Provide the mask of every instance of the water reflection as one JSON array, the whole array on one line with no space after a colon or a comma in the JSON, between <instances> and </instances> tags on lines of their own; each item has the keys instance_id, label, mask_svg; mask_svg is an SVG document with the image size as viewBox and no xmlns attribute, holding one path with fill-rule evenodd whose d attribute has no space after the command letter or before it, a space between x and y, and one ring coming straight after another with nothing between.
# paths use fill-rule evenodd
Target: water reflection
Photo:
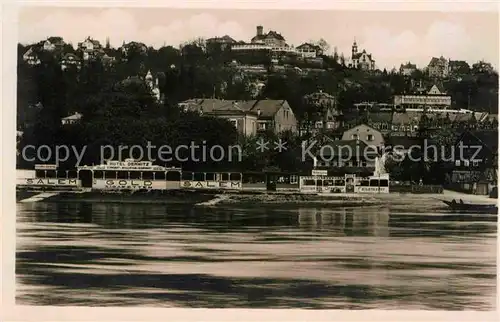
<instances>
[{"instance_id":1,"label":"water reflection","mask_svg":"<svg viewBox=\"0 0 500 322\"><path fill-rule=\"evenodd\" d=\"M248 209L175 207L159 205L34 203L18 205L18 234L16 272L18 287L17 301L21 304L52 305L130 305L208 307L324 308L341 309L493 309L496 298L496 218L473 215L454 217L449 214L421 214L396 212L387 207L275 210L263 208Z\"/></svg>"}]
</instances>

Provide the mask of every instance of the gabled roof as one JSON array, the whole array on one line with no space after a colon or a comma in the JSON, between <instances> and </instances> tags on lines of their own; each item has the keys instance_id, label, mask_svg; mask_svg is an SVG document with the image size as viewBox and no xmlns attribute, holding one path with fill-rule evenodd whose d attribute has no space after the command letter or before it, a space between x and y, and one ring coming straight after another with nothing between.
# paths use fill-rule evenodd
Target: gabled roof
<instances>
[{"instance_id":1,"label":"gabled roof","mask_svg":"<svg viewBox=\"0 0 500 322\"><path fill-rule=\"evenodd\" d=\"M304 47L309 47L313 48L317 50L321 50L321 47L318 46L307 42L305 43L304 43L296 47L296 49L300 49Z\"/></svg>"},{"instance_id":2,"label":"gabled roof","mask_svg":"<svg viewBox=\"0 0 500 322\"><path fill-rule=\"evenodd\" d=\"M364 49L361 53L357 53L352 56L353 59L358 59L363 55L365 54L369 59L370 61L374 61L371 54L367 54L365 50Z\"/></svg>"},{"instance_id":3,"label":"gabled roof","mask_svg":"<svg viewBox=\"0 0 500 322\"><path fill-rule=\"evenodd\" d=\"M23 54L23 57L36 57L37 55L34 51L32 46L30 47L29 47L27 51Z\"/></svg>"},{"instance_id":4,"label":"gabled roof","mask_svg":"<svg viewBox=\"0 0 500 322\"><path fill-rule=\"evenodd\" d=\"M238 43L233 38L228 35L225 35L221 37L216 37L210 38L205 41L209 42L216 42L233 43Z\"/></svg>"},{"instance_id":5,"label":"gabled roof","mask_svg":"<svg viewBox=\"0 0 500 322\"><path fill-rule=\"evenodd\" d=\"M251 41L255 41L262 40L269 38L274 38L280 40L285 40L283 36L280 34L272 30L267 33L265 33L261 35L257 35L252 38Z\"/></svg>"},{"instance_id":6,"label":"gabled roof","mask_svg":"<svg viewBox=\"0 0 500 322\"><path fill-rule=\"evenodd\" d=\"M180 103L186 106L188 110L193 111L203 112L205 114L228 114L226 113L235 114L233 113L242 114L256 114L256 112L251 111L247 106L249 101L226 100L212 99L191 99Z\"/></svg>"},{"instance_id":7,"label":"gabled roof","mask_svg":"<svg viewBox=\"0 0 500 322\"><path fill-rule=\"evenodd\" d=\"M428 93L429 95L431 91L437 89L437 92L438 90L440 94L445 94L445 91L442 85L440 84L434 84L428 91Z\"/></svg>"},{"instance_id":8,"label":"gabled roof","mask_svg":"<svg viewBox=\"0 0 500 322\"><path fill-rule=\"evenodd\" d=\"M279 33L278 33L275 31L272 30L268 32L265 36L265 38L272 38L270 37L280 40L285 40L283 36Z\"/></svg>"},{"instance_id":9,"label":"gabled roof","mask_svg":"<svg viewBox=\"0 0 500 322\"><path fill-rule=\"evenodd\" d=\"M85 42L91 42L94 46L98 47L100 46L100 42L97 40L91 39L89 35L84 41L79 43L79 45L81 45Z\"/></svg>"},{"instance_id":10,"label":"gabled roof","mask_svg":"<svg viewBox=\"0 0 500 322\"><path fill-rule=\"evenodd\" d=\"M438 58L436 57L432 57L432 58L428 66L433 66L441 64L446 62L446 59L442 56Z\"/></svg>"},{"instance_id":11,"label":"gabled roof","mask_svg":"<svg viewBox=\"0 0 500 322\"><path fill-rule=\"evenodd\" d=\"M289 108L287 100L274 100L266 99L264 100L256 100L246 101L245 108L249 108L249 112L250 111L257 113L260 111L260 118L271 118L275 116L275 114L284 106Z\"/></svg>"},{"instance_id":12,"label":"gabled roof","mask_svg":"<svg viewBox=\"0 0 500 322\"><path fill-rule=\"evenodd\" d=\"M83 115L77 112L69 116L62 118L64 120L77 120L81 119L82 116Z\"/></svg>"},{"instance_id":13,"label":"gabled roof","mask_svg":"<svg viewBox=\"0 0 500 322\"><path fill-rule=\"evenodd\" d=\"M400 66L401 69L406 68L416 69L416 64L413 64L409 62L405 63L407 64L401 64L401 68Z\"/></svg>"},{"instance_id":14,"label":"gabled roof","mask_svg":"<svg viewBox=\"0 0 500 322\"><path fill-rule=\"evenodd\" d=\"M476 131L466 130L460 135L456 141L455 145L459 145L461 141L466 146L470 145L470 148L476 149L469 144L476 142L481 145L485 148L491 153L498 154L498 131ZM480 154L484 153L482 150Z\"/></svg>"},{"instance_id":15,"label":"gabled roof","mask_svg":"<svg viewBox=\"0 0 500 322\"><path fill-rule=\"evenodd\" d=\"M471 133L476 137L492 152L498 153L498 132L496 131L472 131Z\"/></svg>"}]
</instances>

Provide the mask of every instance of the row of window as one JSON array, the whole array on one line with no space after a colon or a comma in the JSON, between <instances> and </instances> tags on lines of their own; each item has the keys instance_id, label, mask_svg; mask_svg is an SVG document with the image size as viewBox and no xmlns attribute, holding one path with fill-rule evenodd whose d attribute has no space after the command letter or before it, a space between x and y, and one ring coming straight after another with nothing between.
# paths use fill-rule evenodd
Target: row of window
<instances>
[{"instance_id":1,"label":"row of window","mask_svg":"<svg viewBox=\"0 0 500 322\"><path fill-rule=\"evenodd\" d=\"M370 134L369 134L366 136L366 140L369 141L373 141L374 139L374 135ZM352 134L351 137L351 139L355 140L360 139L360 138L358 134Z\"/></svg>"},{"instance_id":2,"label":"row of window","mask_svg":"<svg viewBox=\"0 0 500 322\"><path fill-rule=\"evenodd\" d=\"M92 172L95 179L119 179L156 180L177 181L182 180L205 181L214 181L218 180L225 181L239 181L243 178L240 173L202 173L186 172L170 171L165 172L161 171L105 171L97 170ZM77 178L78 176L77 171L67 171L45 170L36 170L35 173L36 177L41 178Z\"/></svg>"},{"instance_id":3,"label":"row of window","mask_svg":"<svg viewBox=\"0 0 500 322\"><path fill-rule=\"evenodd\" d=\"M367 167L368 163L365 161L349 161L342 163L336 161L338 160L334 160L330 161L318 161L317 164L320 167L331 167L329 166L340 167L344 166L353 167Z\"/></svg>"},{"instance_id":4,"label":"row of window","mask_svg":"<svg viewBox=\"0 0 500 322\"><path fill-rule=\"evenodd\" d=\"M422 103L427 104L447 104L451 103L449 98L431 97L403 97L402 100L402 104L418 104Z\"/></svg>"},{"instance_id":5,"label":"row of window","mask_svg":"<svg viewBox=\"0 0 500 322\"><path fill-rule=\"evenodd\" d=\"M331 180L315 179L317 180L312 179L308 179L304 180L303 184L309 186L321 186L325 187L332 186L342 187L346 185L346 180ZM355 184L357 186L368 187L388 187L390 182L386 179L372 179L370 180L361 180Z\"/></svg>"},{"instance_id":6,"label":"row of window","mask_svg":"<svg viewBox=\"0 0 500 322\"><path fill-rule=\"evenodd\" d=\"M472 161L472 166L474 167L478 167L479 165L479 163L483 160L475 159L473 160L456 160L455 162L455 166L462 166L460 165L467 167L471 165L471 162L469 161Z\"/></svg>"},{"instance_id":7,"label":"row of window","mask_svg":"<svg viewBox=\"0 0 500 322\"><path fill-rule=\"evenodd\" d=\"M327 121L326 124L326 128L331 129L335 128L335 122L331 121ZM323 128L323 123L325 122L321 121L317 121L315 124L315 128L320 129L318 128Z\"/></svg>"}]
</instances>

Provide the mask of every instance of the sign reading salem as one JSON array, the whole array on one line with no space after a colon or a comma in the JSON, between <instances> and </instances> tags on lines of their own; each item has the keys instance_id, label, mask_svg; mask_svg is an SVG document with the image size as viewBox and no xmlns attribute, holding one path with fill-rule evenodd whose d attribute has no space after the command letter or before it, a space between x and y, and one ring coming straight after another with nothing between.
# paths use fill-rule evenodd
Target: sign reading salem
<instances>
[{"instance_id":1,"label":"sign reading salem","mask_svg":"<svg viewBox=\"0 0 500 322\"><path fill-rule=\"evenodd\" d=\"M189 181L182 181L181 183L181 187L183 188L200 189L241 189L242 185L240 181L191 181L187 180Z\"/></svg>"},{"instance_id":2,"label":"sign reading salem","mask_svg":"<svg viewBox=\"0 0 500 322\"><path fill-rule=\"evenodd\" d=\"M165 182L161 181L133 179L108 179L104 180L95 180L93 187L99 189L165 189Z\"/></svg>"},{"instance_id":3,"label":"sign reading salem","mask_svg":"<svg viewBox=\"0 0 500 322\"><path fill-rule=\"evenodd\" d=\"M75 186L75 187L80 185L80 181L76 179L56 178L28 178L23 180L20 184L24 185L39 186Z\"/></svg>"}]
</instances>

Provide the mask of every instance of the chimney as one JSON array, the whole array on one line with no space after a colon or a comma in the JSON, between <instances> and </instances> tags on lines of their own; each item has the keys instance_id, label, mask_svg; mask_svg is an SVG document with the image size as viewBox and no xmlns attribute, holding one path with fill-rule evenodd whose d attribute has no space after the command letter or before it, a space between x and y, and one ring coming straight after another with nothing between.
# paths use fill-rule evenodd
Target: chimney
<instances>
[{"instance_id":1,"label":"chimney","mask_svg":"<svg viewBox=\"0 0 500 322\"><path fill-rule=\"evenodd\" d=\"M256 27L257 31L257 36L262 36L263 34L263 26L260 25Z\"/></svg>"},{"instance_id":2,"label":"chimney","mask_svg":"<svg viewBox=\"0 0 500 322\"><path fill-rule=\"evenodd\" d=\"M260 109L261 108L257 109L257 114L259 118L261 115L261 110Z\"/></svg>"}]
</instances>

